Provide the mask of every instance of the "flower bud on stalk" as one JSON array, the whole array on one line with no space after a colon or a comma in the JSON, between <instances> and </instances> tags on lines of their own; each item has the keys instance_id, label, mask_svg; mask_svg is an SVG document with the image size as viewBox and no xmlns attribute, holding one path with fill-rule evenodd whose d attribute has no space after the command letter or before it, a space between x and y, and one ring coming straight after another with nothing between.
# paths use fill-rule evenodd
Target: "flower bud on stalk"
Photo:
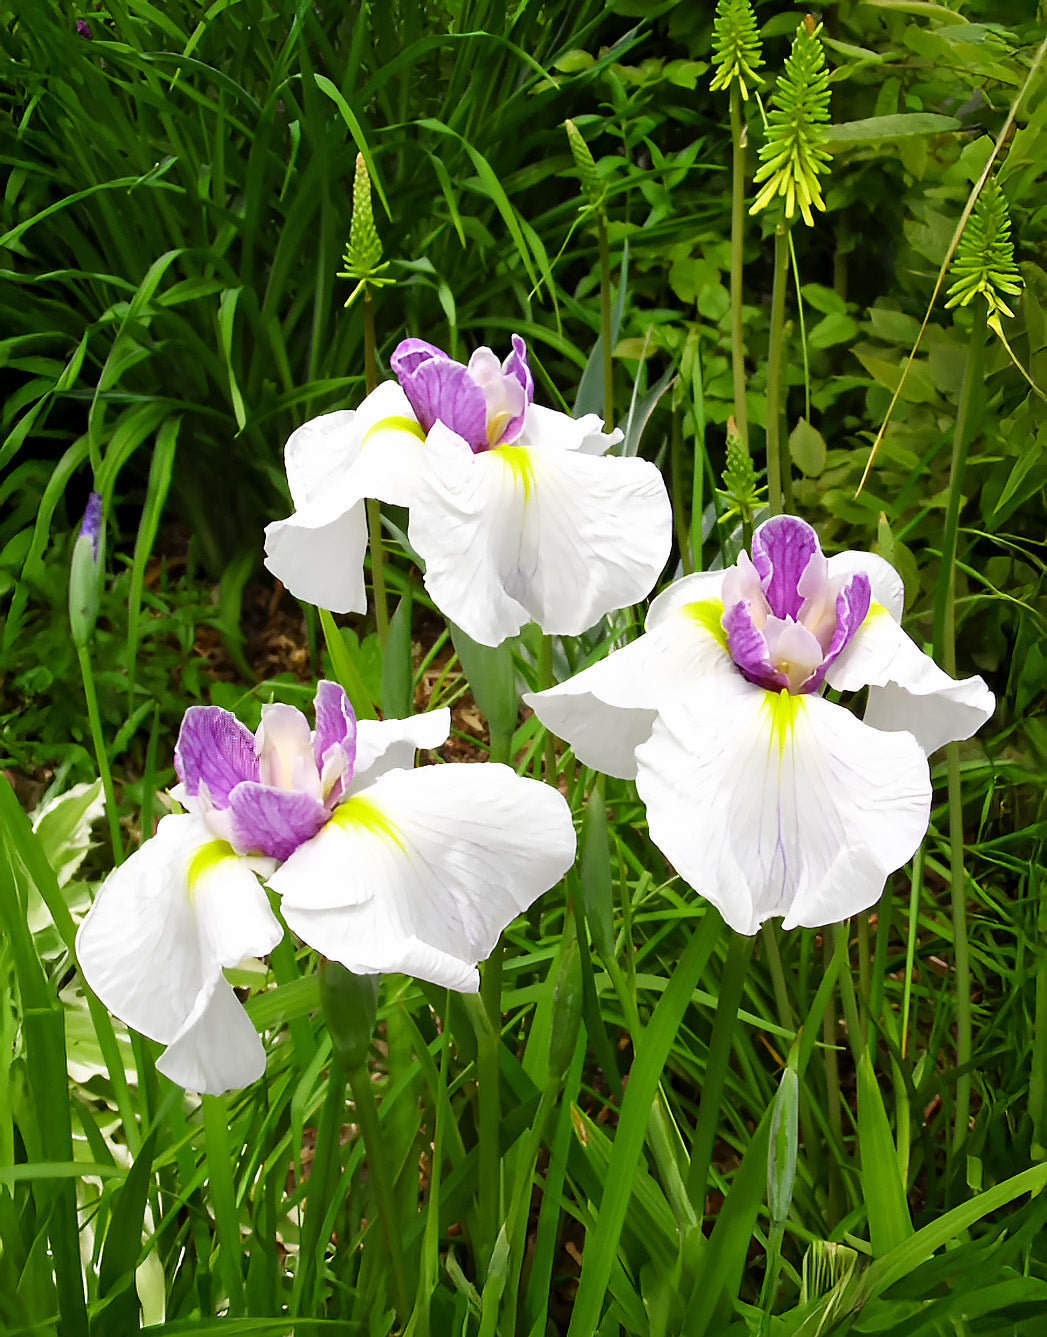
<instances>
[{"instance_id":1,"label":"flower bud on stalk","mask_svg":"<svg viewBox=\"0 0 1047 1337\"><path fill-rule=\"evenodd\" d=\"M80 533L75 543L71 564L69 586L69 613L73 642L79 648L84 648L88 643L96 621L100 599L104 567L104 528L102 502L99 492L91 492Z\"/></svg>"}]
</instances>

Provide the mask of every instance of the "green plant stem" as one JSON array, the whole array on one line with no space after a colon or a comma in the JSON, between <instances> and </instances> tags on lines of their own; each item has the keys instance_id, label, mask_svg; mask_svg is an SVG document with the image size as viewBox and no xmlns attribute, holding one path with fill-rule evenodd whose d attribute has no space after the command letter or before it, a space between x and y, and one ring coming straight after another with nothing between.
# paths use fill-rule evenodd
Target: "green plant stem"
<instances>
[{"instance_id":1,"label":"green plant stem","mask_svg":"<svg viewBox=\"0 0 1047 1337\"><path fill-rule=\"evenodd\" d=\"M396 1309L400 1323L406 1323L411 1310L410 1293L400 1231L396 1220L393 1177L388 1162L370 1075L365 1064L348 1071L347 1076L364 1145L369 1172L369 1183L374 1193L381 1227L391 1268Z\"/></svg>"},{"instance_id":2,"label":"green plant stem","mask_svg":"<svg viewBox=\"0 0 1047 1337\"><path fill-rule=\"evenodd\" d=\"M501 1164L500 1143L501 1103L499 1051L502 1014L501 1001L503 947L500 941L482 967L480 995L482 1018L474 1018L477 1039L478 1127L479 1142L477 1162L479 1178L478 1193L479 1238L475 1249L484 1269L488 1266L498 1230L500 1203Z\"/></svg>"},{"instance_id":3,"label":"green plant stem","mask_svg":"<svg viewBox=\"0 0 1047 1337\"><path fill-rule=\"evenodd\" d=\"M610 251L605 218L597 212L596 220L599 254L601 318L601 335L603 362L604 396L604 427L607 432L612 429L614 413L611 302Z\"/></svg>"},{"instance_id":4,"label":"green plant stem","mask_svg":"<svg viewBox=\"0 0 1047 1337\"><path fill-rule=\"evenodd\" d=\"M949 490L938 597L935 610L935 645L946 673L956 677L956 562L960 511L968 452L975 430L983 372L986 329L986 308L980 301L975 304L954 433ZM962 784L958 743L952 742L946 747L948 807L950 835L950 885L953 938L956 1024L957 1028L956 1062L960 1073L956 1081L953 1150L960 1148L968 1136L971 1092L972 1018L964 856Z\"/></svg>"},{"instance_id":5,"label":"green plant stem","mask_svg":"<svg viewBox=\"0 0 1047 1337\"><path fill-rule=\"evenodd\" d=\"M243 1254L235 1195L233 1168L235 1158L229 1135L230 1130L228 1104L224 1096L204 1095L202 1105L208 1182L214 1207L215 1222L221 1248L222 1273L228 1293L229 1315L234 1317L246 1314L246 1297L242 1270Z\"/></svg>"},{"instance_id":6,"label":"green plant stem","mask_svg":"<svg viewBox=\"0 0 1047 1337\"><path fill-rule=\"evenodd\" d=\"M755 939L732 932L723 971L702 1087L701 1101L693 1140L687 1186L689 1196L699 1216L703 1215L707 1185L716 1133L720 1115L728 1065L737 1023L737 1015Z\"/></svg>"},{"instance_id":7,"label":"green plant stem","mask_svg":"<svg viewBox=\"0 0 1047 1337\"><path fill-rule=\"evenodd\" d=\"M730 280L731 334L735 428L746 449L749 445L746 388L743 317L743 287L746 164L747 130L742 116L741 99L736 80L732 81L730 92L730 117L732 144L731 270Z\"/></svg>"},{"instance_id":8,"label":"green plant stem","mask_svg":"<svg viewBox=\"0 0 1047 1337\"><path fill-rule=\"evenodd\" d=\"M834 994L830 995L823 1018L824 1065L826 1084L826 1101L827 1117L833 1140L828 1157L828 1213L831 1225L842 1215L843 1198L839 1162L843 1128L841 1094L837 1042L837 1017ZM835 955L830 936L827 932L823 939L823 956L827 970Z\"/></svg>"},{"instance_id":9,"label":"green plant stem","mask_svg":"<svg viewBox=\"0 0 1047 1337\"><path fill-rule=\"evenodd\" d=\"M766 920L761 927L761 937L768 970L771 976L779 1022L783 1028L791 1031L795 1029L795 1020L790 1001L774 924ZM751 530L747 546L751 547Z\"/></svg>"},{"instance_id":10,"label":"green plant stem","mask_svg":"<svg viewBox=\"0 0 1047 1337\"><path fill-rule=\"evenodd\" d=\"M90 657L85 646L77 645L77 652L87 708L93 747L105 797L106 812L115 864L120 866L124 857L115 792L103 733Z\"/></svg>"},{"instance_id":11,"label":"green plant stem","mask_svg":"<svg viewBox=\"0 0 1047 1337\"><path fill-rule=\"evenodd\" d=\"M389 627L388 599L385 576L385 555L382 531L380 502L373 498L367 498L365 506L368 525L377 632L380 646L384 650L388 639ZM372 295L369 287L365 287L364 300L364 335L365 381L367 393L371 393L378 384L374 308Z\"/></svg>"},{"instance_id":12,"label":"green plant stem","mask_svg":"<svg viewBox=\"0 0 1047 1337\"><path fill-rule=\"evenodd\" d=\"M670 485L674 526L683 574L691 574L694 570L690 539L690 527L684 502L683 473L683 440L681 414L674 411L671 418L670 455Z\"/></svg>"},{"instance_id":13,"label":"green plant stem","mask_svg":"<svg viewBox=\"0 0 1047 1337\"><path fill-rule=\"evenodd\" d=\"M771 515L781 514L784 508L783 488L788 466L781 434L781 385L785 337L784 330L785 296L788 273L788 231L783 221L776 230L774 241L774 260L771 317L767 369L767 417L766 440L768 493L768 507Z\"/></svg>"},{"instance_id":14,"label":"green plant stem","mask_svg":"<svg viewBox=\"0 0 1047 1337\"><path fill-rule=\"evenodd\" d=\"M357 718L375 719L375 715L370 696L330 611L325 609L318 609L322 629L336 678L347 693L353 704Z\"/></svg>"},{"instance_id":15,"label":"green plant stem","mask_svg":"<svg viewBox=\"0 0 1047 1337\"><path fill-rule=\"evenodd\" d=\"M553 648L551 636L543 634L539 646L539 660L538 665L539 691L556 686L553 668ZM546 730L544 748L544 777L547 783L555 787L557 783L557 773L556 739L551 731Z\"/></svg>"},{"instance_id":16,"label":"green plant stem","mask_svg":"<svg viewBox=\"0 0 1047 1337\"><path fill-rule=\"evenodd\" d=\"M1029 1107L1032 1124L1032 1140L1031 1155L1039 1161L1047 1157L1047 1063L1047 953L1041 949L1037 954L1035 1004L1029 1090ZM1041 884L1042 844L1030 866L1030 877L1032 900L1037 906L1038 939L1041 945L1047 941L1047 889Z\"/></svg>"}]
</instances>

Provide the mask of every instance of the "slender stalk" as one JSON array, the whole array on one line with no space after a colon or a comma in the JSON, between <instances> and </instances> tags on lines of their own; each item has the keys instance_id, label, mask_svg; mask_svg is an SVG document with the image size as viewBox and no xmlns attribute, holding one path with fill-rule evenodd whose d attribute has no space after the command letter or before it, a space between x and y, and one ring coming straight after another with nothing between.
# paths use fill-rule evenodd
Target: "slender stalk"
<instances>
[{"instance_id":1,"label":"slender stalk","mask_svg":"<svg viewBox=\"0 0 1047 1337\"><path fill-rule=\"evenodd\" d=\"M246 1296L242 1269L243 1253L239 1230L233 1173L234 1153L230 1141L228 1104L224 1096L205 1095L202 1099L202 1106L208 1180L215 1211L215 1222L221 1248L222 1273L227 1289L230 1318L246 1314Z\"/></svg>"},{"instance_id":2,"label":"slender stalk","mask_svg":"<svg viewBox=\"0 0 1047 1337\"><path fill-rule=\"evenodd\" d=\"M483 965L480 1000L466 995L465 1001L471 1012L477 1043L478 1153L477 1158L478 1182L477 1198L479 1223L475 1251L481 1272L489 1265L498 1230L501 1176L500 1135L501 1110L499 1056L501 1020L501 943Z\"/></svg>"},{"instance_id":3,"label":"slender stalk","mask_svg":"<svg viewBox=\"0 0 1047 1337\"><path fill-rule=\"evenodd\" d=\"M1035 1006L1029 1089L1029 1107L1032 1124L1032 1157L1038 1160L1047 1159L1047 956L1041 951L1037 954ZM1038 938L1040 943L1047 941L1047 890L1042 886L1038 868L1042 866L1039 853L1030 866L1030 881L1033 901L1038 905Z\"/></svg>"},{"instance_id":4,"label":"slender stalk","mask_svg":"<svg viewBox=\"0 0 1047 1337\"><path fill-rule=\"evenodd\" d=\"M601 330L604 382L604 427L608 432L612 428L614 415L611 310L610 252L605 217L598 211L596 219L599 253L600 276Z\"/></svg>"},{"instance_id":5,"label":"slender stalk","mask_svg":"<svg viewBox=\"0 0 1047 1337\"><path fill-rule=\"evenodd\" d=\"M950 676L956 677L956 560L960 509L968 452L974 432L983 369L986 328L986 307L979 301L973 308L973 320L955 425L939 593L935 610L935 647L940 653L942 665ZM968 1134L971 1091L972 1019L964 857L962 785L958 744L953 742L946 747L948 807L950 834L950 884L954 947L955 1008L957 1023L956 1066L961 1070L956 1083L953 1149L961 1148Z\"/></svg>"},{"instance_id":6,"label":"slender stalk","mask_svg":"<svg viewBox=\"0 0 1047 1337\"><path fill-rule=\"evenodd\" d=\"M737 80L733 80L730 89L730 117L732 144L731 270L730 285L732 362L734 394L734 418L739 437L748 449L748 432L743 317L743 285L746 163L747 131L742 115L740 95Z\"/></svg>"},{"instance_id":7,"label":"slender stalk","mask_svg":"<svg viewBox=\"0 0 1047 1337\"><path fill-rule=\"evenodd\" d=\"M789 998L788 987L785 979L775 926L769 921L765 921L760 930L762 942L768 970L771 976L779 1022L787 1030L795 1030L795 1020ZM751 533L747 546L751 546Z\"/></svg>"},{"instance_id":8,"label":"slender stalk","mask_svg":"<svg viewBox=\"0 0 1047 1337\"><path fill-rule=\"evenodd\" d=\"M691 1161L687 1184L688 1194L698 1213L703 1214L711 1160L722 1103L727 1071L746 975L754 944L754 938L732 933L725 961L702 1088L701 1101L692 1144Z\"/></svg>"},{"instance_id":9,"label":"slender stalk","mask_svg":"<svg viewBox=\"0 0 1047 1337\"><path fill-rule=\"evenodd\" d=\"M396 1309L400 1322L405 1324L411 1311L410 1291L400 1232L396 1221L393 1176L388 1162L370 1075L364 1064L347 1073L358 1123L363 1138L369 1172L369 1182L374 1192L382 1232L391 1268Z\"/></svg>"},{"instance_id":10,"label":"slender stalk","mask_svg":"<svg viewBox=\"0 0 1047 1337\"><path fill-rule=\"evenodd\" d=\"M76 646L87 708L93 747L105 797L106 812L115 864L120 866L124 857L119 821L119 815L98 705L92 665L86 647Z\"/></svg>"},{"instance_id":11,"label":"slender stalk","mask_svg":"<svg viewBox=\"0 0 1047 1337\"><path fill-rule=\"evenodd\" d=\"M828 1167L828 1214L831 1225L842 1215L842 1187L839 1163L843 1132L841 1094L837 1042L837 1018L834 993L830 993L823 1020L824 1063L827 1094L827 1116L834 1144L829 1150ZM823 937L823 954L827 970L835 955L830 936L827 932Z\"/></svg>"},{"instance_id":12,"label":"slender stalk","mask_svg":"<svg viewBox=\"0 0 1047 1337\"><path fill-rule=\"evenodd\" d=\"M681 414L674 411L671 418L670 457L670 483L673 517L683 574L688 575L694 572L690 541L690 527L687 519L684 501L683 478L683 446Z\"/></svg>"},{"instance_id":13,"label":"slender stalk","mask_svg":"<svg viewBox=\"0 0 1047 1337\"><path fill-rule=\"evenodd\" d=\"M539 691L556 686L553 669L553 649L551 636L543 634L539 646L539 660L538 664L539 682ZM544 774L546 782L555 787L557 782L556 777L557 760L556 753L556 739L551 731L546 730L544 749Z\"/></svg>"},{"instance_id":14,"label":"slender stalk","mask_svg":"<svg viewBox=\"0 0 1047 1337\"><path fill-rule=\"evenodd\" d=\"M380 646L384 650L388 639L389 625L388 600L385 576L385 554L381 523L380 501L369 497L365 504L369 534L377 632ZM365 287L364 298L364 343L366 391L369 395L376 387L378 382L373 298L369 287Z\"/></svg>"},{"instance_id":15,"label":"slender stalk","mask_svg":"<svg viewBox=\"0 0 1047 1337\"><path fill-rule=\"evenodd\" d=\"M783 485L788 467L788 460L782 461L785 450L781 435L781 384L784 353L784 330L785 298L788 270L788 236L786 225L782 222L775 231L771 321L767 368L767 417L766 440L768 492L768 507L772 516L783 512Z\"/></svg>"}]
</instances>

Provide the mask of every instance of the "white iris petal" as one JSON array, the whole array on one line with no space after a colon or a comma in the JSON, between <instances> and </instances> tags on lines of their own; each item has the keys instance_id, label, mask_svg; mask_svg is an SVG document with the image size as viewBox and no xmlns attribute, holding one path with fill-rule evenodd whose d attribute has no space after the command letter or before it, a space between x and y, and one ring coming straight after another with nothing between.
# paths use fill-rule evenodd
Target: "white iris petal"
<instances>
[{"instance_id":1,"label":"white iris petal","mask_svg":"<svg viewBox=\"0 0 1047 1337\"><path fill-rule=\"evenodd\" d=\"M251 869L270 871L272 861L241 859L215 842L212 831L198 815L174 815L163 818L155 835L107 878L77 935L76 951L84 978L103 1003L129 1026L169 1047L160 1069L186 1088L215 1093L243 1085L261 1075L265 1062L261 1041L222 974L222 968L271 951L283 933Z\"/></svg>"},{"instance_id":2,"label":"white iris petal","mask_svg":"<svg viewBox=\"0 0 1047 1337\"><path fill-rule=\"evenodd\" d=\"M568 807L556 790L518 776L509 767L494 763L479 767L460 765L389 771L337 809L329 823L286 861L269 882L282 899L282 910L289 927L313 947L356 973L404 972L446 987L473 992L478 986L477 962L487 957L505 926L562 876L574 859L575 835Z\"/></svg>"}]
</instances>

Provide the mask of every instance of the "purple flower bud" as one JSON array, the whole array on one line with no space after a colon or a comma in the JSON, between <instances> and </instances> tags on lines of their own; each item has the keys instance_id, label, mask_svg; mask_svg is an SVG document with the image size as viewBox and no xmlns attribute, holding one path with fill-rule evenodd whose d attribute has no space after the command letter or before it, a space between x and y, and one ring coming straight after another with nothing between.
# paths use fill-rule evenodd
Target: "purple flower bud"
<instances>
[{"instance_id":1,"label":"purple flower bud","mask_svg":"<svg viewBox=\"0 0 1047 1337\"><path fill-rule=\"evenodd\" d=\"M83 19L78 19L76 23L76 29L79 36L86 40L93 40L93 34L89 24Z\"/></svg>"},{"instance_id":2,"label":"purple flower bud","mask_svg":"<svg viewBox=\"0 0 1047 1337\"><path fill-rule=\"evenodd\" d=\"M81 529L81 536L91 539L93 560L97 563L99 552L99 545L102 526L102 499L100 494L92 491L88 501Z\"/></svg>"},{"instance_id":3,"label":"purple flower bud","mask_svg":"<svg viewBox=\"0 0 1047 1337\"><path fill-rule=\"evenodd\" d=\"M103 579L102 561L104 534L102 498L97 492L91 492L81 529L73 548L69 586L69 615L74 643L80 647L86 646L94 626L100 601Z\"/></svg>"}]
</instances>

